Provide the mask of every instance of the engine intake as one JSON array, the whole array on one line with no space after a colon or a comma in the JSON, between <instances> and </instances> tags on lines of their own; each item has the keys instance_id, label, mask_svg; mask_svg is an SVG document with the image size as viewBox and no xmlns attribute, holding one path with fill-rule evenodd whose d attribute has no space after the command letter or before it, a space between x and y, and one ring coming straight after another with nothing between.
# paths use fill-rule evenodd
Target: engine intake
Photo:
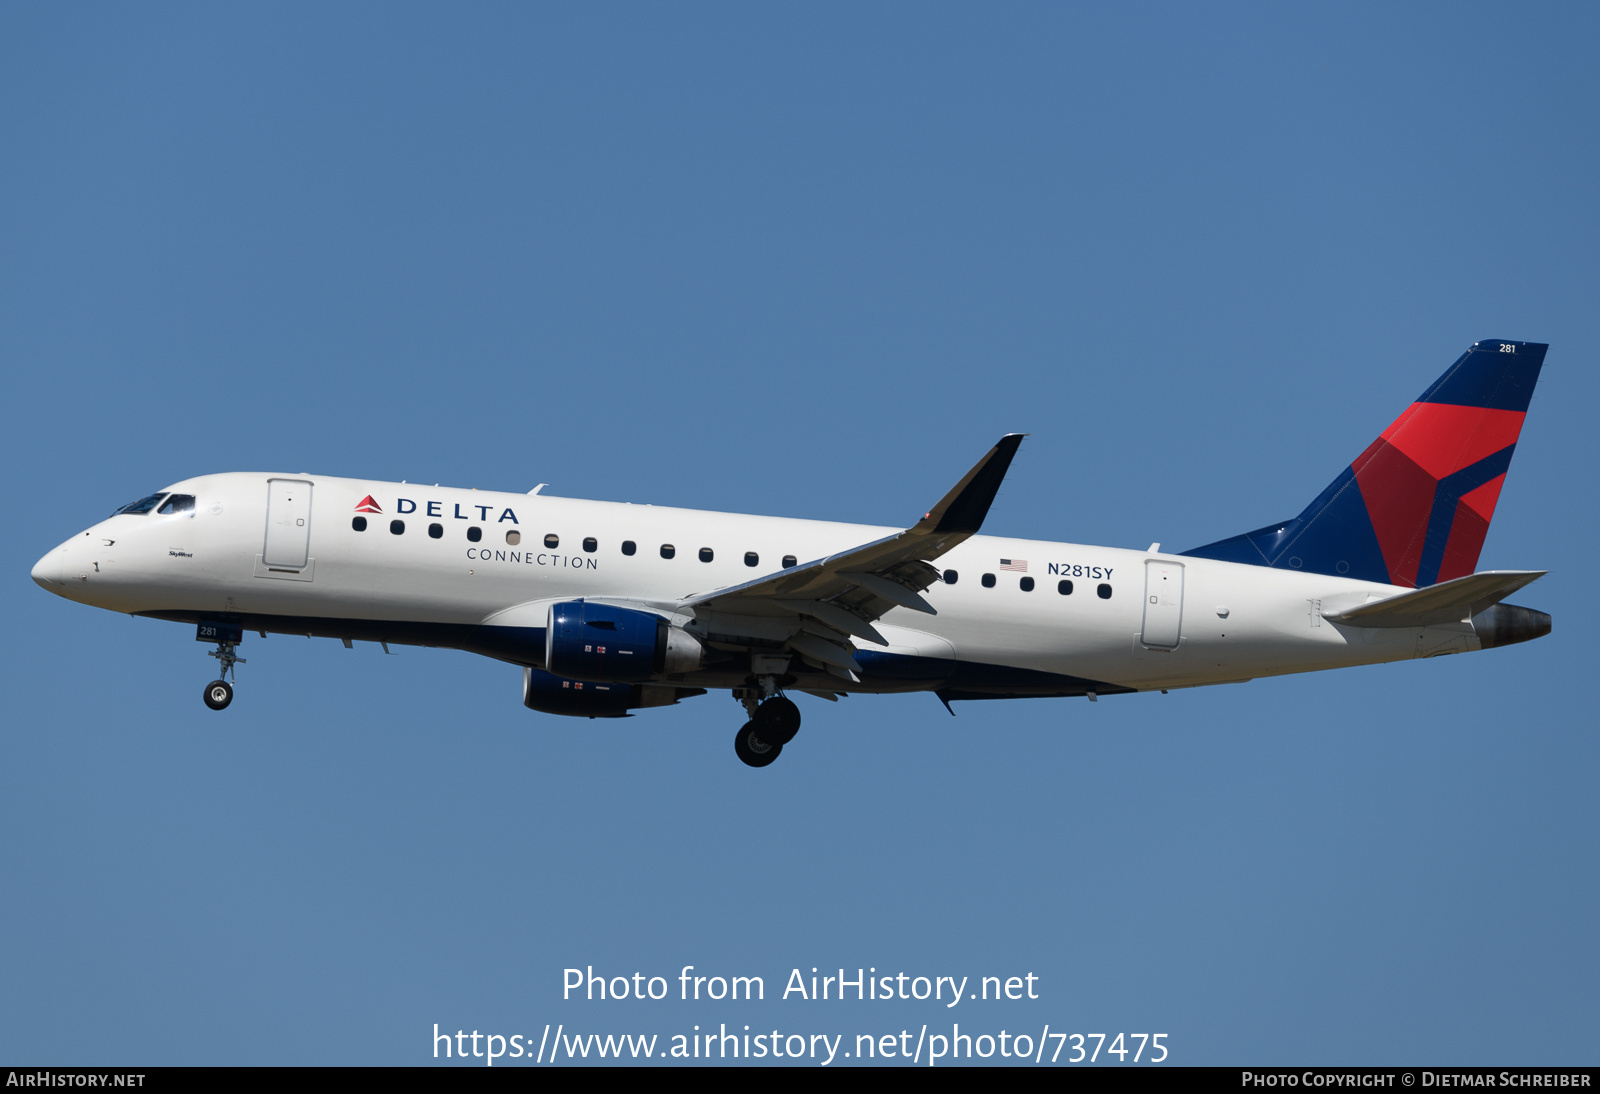
<instances>
[{"instance_id":1,"label":"engine intake","mask_svg":"<svg viewBox=\"0 0 1600 1094\"><path fill-rule=\"evenodd\" d=\"M545 667L551 674L587 681L640 682L660 675L690 672L700 667L705 651L693 636L653 613L577 600L551 605L546 633Z\"/></svg>"}]
</instances>

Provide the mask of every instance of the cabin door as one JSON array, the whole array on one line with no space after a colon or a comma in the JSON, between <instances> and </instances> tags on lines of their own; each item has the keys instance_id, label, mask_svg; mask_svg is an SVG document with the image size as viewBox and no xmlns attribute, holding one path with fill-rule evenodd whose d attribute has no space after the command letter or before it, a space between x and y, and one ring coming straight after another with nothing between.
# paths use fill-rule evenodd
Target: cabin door
<instances>
[{"instance_id":1,"label":"cabin door","mask_svg":"<svg viewBox=\"0 0 1600 1094\"><path fill-rule=\"evenodd\" d=\"M312 483L294 480L269 479L269 494L265 540L262 561L268 567L298 570L306 566L308 558L312 487Z\"/></svg>"},{"instance_id":2,"label":"cabin door","mask_svg":"<svg viewBox=\"0 0 1600 1094\"><path fill-rule=\"evenodd\" d=\"M1174 649L1179 645L1183 598L1184 568L1181 564L1160 560L1146 560L1145 598L1141 642L1146 646L1159 648Z\"/></svg>"}]
</instances>

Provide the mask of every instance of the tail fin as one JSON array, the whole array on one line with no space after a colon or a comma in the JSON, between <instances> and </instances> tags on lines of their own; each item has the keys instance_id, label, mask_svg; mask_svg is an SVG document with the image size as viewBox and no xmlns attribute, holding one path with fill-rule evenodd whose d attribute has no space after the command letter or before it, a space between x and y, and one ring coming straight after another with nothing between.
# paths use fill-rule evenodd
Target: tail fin
<instances>
[{"instance_id":1,"label":"tail fin","mask_svg":"<svg viewBox=\"0 0 1600 1094\"><path fill-rule=\"evenodd\" d=\"M1473 573L1548 348L1545 344L1491 340L1475 343L1295 519L1183 552L1191 556L1350 577L1408 587L1422 587Z\"/></svg>"}]
</instances>

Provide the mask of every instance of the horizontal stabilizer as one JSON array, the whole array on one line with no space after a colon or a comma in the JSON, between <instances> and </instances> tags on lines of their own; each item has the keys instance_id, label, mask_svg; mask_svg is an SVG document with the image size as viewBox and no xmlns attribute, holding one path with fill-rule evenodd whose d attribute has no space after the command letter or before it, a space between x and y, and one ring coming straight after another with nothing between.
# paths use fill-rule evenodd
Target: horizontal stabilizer
<instances>
[{"instance_id":1,"label":"horizontal stabilizer","mask_svg":"<svg viewBox=\"0 0 1600 1094\"><path fill-rule=\"evenodd\" d=\"M1322 611L1322 618L1337 623L1362 627L1385 628L1405 628L1463 621L1496 604L1513 593L1545 575L1548 571L1484 571L1340 611Z\"/></svg>"}]
</instances>

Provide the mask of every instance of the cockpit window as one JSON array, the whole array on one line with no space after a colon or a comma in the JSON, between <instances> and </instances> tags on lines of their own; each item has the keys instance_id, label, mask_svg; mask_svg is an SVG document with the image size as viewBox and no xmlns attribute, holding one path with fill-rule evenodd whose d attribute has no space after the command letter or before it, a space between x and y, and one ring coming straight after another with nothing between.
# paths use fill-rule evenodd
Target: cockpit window
<instances>
[{"instance_id":1,"label":"cockpit window","mask_svg":"<svg viewBox=\"0 0 1600 1094\"><path fill-rule=\"evenodd\" d=\"M113 515L125 514L140 515L149 513L167 495L163 492L159 492L130 503L118 509Z\"/></svg>"},{"instance_id":2,"label":"cockpit window","mask_svg":"<svg viewBox=\"0 0 1600 1094\"><path fill-rule=\"evenodd\" d=\"M193 513L195 508L195 497L191 495L173 494L168 497L166 502L160 506L158 513L164 515Z\"/></svg>"}]
</instances>

